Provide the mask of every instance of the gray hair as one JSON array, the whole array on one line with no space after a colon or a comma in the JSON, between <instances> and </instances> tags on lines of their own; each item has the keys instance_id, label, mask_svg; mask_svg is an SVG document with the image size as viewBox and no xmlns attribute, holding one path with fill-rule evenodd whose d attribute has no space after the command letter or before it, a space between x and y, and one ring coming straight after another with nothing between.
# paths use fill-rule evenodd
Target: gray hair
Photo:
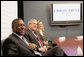
<instances>
[{"instance_id":1,"label":"gray hair","mask_svg":"<svg viewBox=\"0 0 84 57\"><path fill-rule=\"evenodd\" d=\"M37 20L33 18L28 21L28 26L33 20L37 21Z\"/></svg>"}]
</instances>

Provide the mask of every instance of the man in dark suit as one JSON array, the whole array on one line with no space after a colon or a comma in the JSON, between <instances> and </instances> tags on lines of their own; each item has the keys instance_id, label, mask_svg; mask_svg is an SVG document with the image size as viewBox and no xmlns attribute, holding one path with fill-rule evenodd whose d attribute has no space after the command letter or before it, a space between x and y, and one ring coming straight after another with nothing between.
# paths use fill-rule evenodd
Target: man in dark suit
<instances>
[{"instance_id":1,"label":"man in dark suit","mask_svg":"<svg viewBox=\"0 0 84 57\"><path fill-rule=\"evenodd\" d=\"M45 46L45 43L44 44L39 33L36 30L37 29L37 20L36 19L31 19L31 20L29 20L29 22L28 22L28 28L30 28L27 30L24 35L27 39L29 39L29 41L37 45L38 48L38 51L40 51L41 53L43 53L43 54L46 53L46 55L50 56L55 55L55 56L63 56L64 55L64 53L61 48L57 46L49 50L47 50L47 47ZM38 39L38 38L40 38ZM40 40L39 40L40 39ZM51 51L51 52L50 52Z\"/></svg>"},{"instance_id":2,"label":"man in dark suit","mask_svg":"<svg viewBox=\"0 0 84 57\"><path fill-rule=\"evenodd\" d=\"M34 52L31 46L33 46L33 48L37 48L35 47L37 46L31 43L26 42L28 41L27 38L25 43L24 40L22 38L25 32L25 26L23 20L20 18L16 18L18 19L14 19L12 23L12 27L13 33L10 35L9 36L5 41L3 44L2 51L3 49L3 56L35 56Z\"/></svg>"}]
</instances>

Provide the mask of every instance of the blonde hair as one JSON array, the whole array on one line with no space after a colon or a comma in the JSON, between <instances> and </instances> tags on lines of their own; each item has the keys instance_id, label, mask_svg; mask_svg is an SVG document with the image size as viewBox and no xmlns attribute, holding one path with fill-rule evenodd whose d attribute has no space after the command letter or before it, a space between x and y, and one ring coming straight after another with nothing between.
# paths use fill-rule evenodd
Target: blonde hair
<instances>
[{"instance_id":1,"label":"blonde hair","mask_svg":"<svg viewBox=\"0 0 84 57\"><path fill-rule=\"evenodd\" d=\"M39 23L42 22L43 28L42 30L44 30L44 25L43 25L43 22L40 20L37 21L37 26ZM38 26L37 27L38 27Z\"/></svg>"},{"instance_id":2,"label":"blonde hair","mask_svg":"<svg viewBox=\"0 0 84 57\"><path fill-rule=\"evenodd\" d=\"M42 22L43 23L41 20L38 20L37 23L38 23Z\"/></svg>"},{"instance_id":3,"label":"blonde hair","mask_svg":"<svg viewBox=\"0 0 84 57\"><path fill-rule=\"evenodd\" d=\"M45 31L43 23L41 20L38 20L37 23L37 31L41 32L39 31L42 30L43 34L42 39L46 41L48 41ZM39 30L38 25L41 21L43 26L41 30L40 28Z\"/></svg>"}]
</instances>

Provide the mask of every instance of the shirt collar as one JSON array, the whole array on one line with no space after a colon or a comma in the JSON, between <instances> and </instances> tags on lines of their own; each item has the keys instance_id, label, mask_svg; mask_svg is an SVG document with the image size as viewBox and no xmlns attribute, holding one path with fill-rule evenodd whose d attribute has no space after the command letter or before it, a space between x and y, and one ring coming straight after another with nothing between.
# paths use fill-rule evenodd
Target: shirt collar
<instances>
[{"instance_id":1,"label":"shirt collar","mask_svg":"<svg viewBox=\"0 0 84 57\"><path fill-rule=\"evenodd\" d=\"M22 38L22 36L20 36L14 32L13 33L20 38Z\"/></svg>"},{"instance_id":2,"label":"shirt collar","mask_svg":"<svg viewBox=\"0 0 84 57\"><path fill-rule=\"evenodd\" d=\"M34 33L36 31L29 29L30 31Z\"/></svg>"}]
</instances>

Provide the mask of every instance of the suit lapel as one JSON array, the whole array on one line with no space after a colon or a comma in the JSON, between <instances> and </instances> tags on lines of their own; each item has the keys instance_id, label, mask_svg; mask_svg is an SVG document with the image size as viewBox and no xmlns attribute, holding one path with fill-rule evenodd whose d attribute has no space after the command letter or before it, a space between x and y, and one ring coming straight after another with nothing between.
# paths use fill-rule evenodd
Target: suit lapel
<instances>
[{"instance_id":1,"label":"suit lapel","mask_svg":"<svg viewBox=\"0 0 84 57\"><path fill-rule=\"evenodd\" d=\"M26 43L24 41L14 34L12 34L16 40L16 41L18 44L19 45L24 46L26 48L30 49Z\"/></svg>"},{"instance_id":2,"label":"suit lapel","mask_svg":"<svg viewBox=\"0 0 84 57\"><path fill-rule=\"evenodd\" d=\"M31 37L33 42L39 46L40 48L40 46L37 39L34 35L31 30L28 29L29 34Z\"/></svg>"}]
</instances>

